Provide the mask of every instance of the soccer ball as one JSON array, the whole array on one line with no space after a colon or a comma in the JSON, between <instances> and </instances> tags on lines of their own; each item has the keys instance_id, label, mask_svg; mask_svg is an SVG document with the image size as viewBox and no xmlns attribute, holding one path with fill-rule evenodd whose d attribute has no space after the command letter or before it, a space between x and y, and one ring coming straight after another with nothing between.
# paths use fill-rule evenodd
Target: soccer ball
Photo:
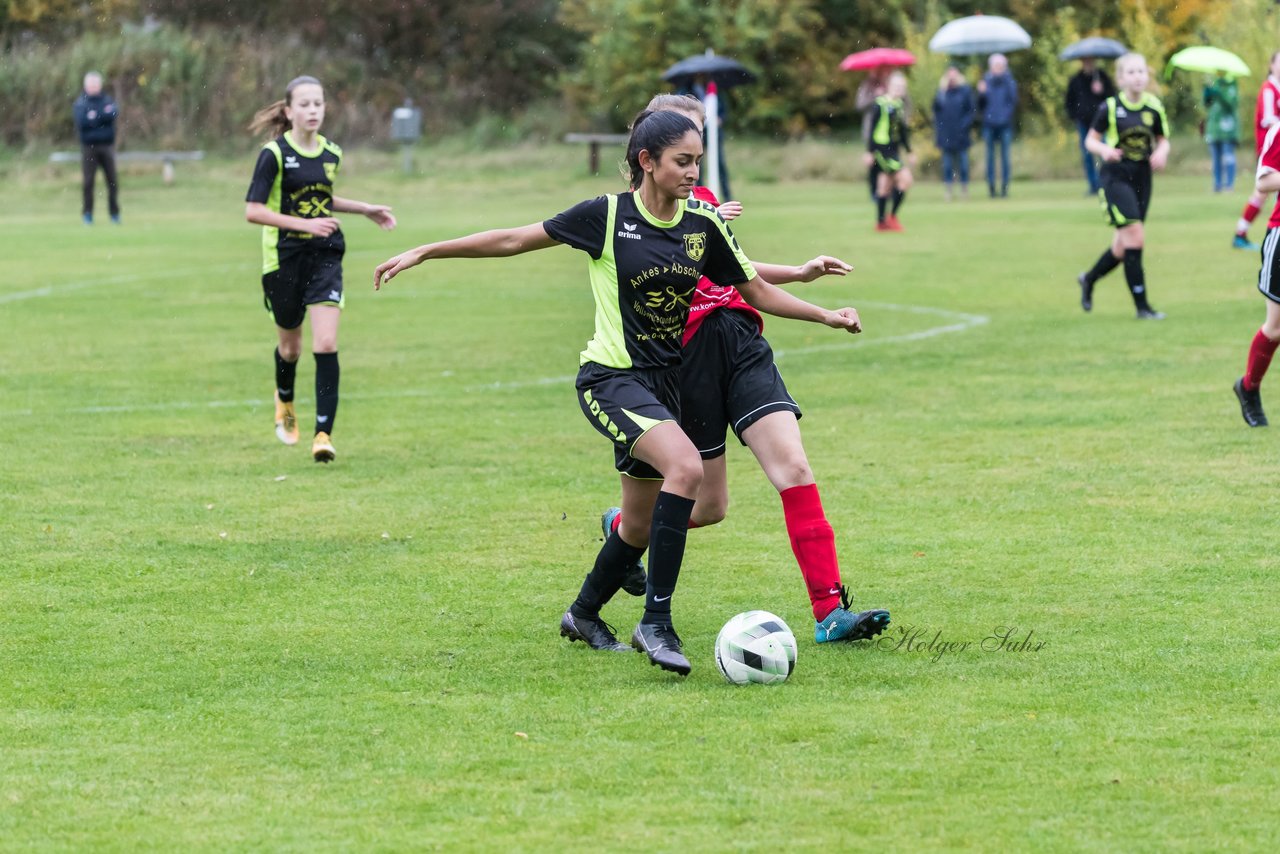
<instances>
[{"instance_id":1,"label":"soccer ball","mask_svg":"<svg viewBox=\"0 0 1280 854\"><path fill-rule=\"evenodd\" d=\"M716 665L728 682L735 684L759 683L764 684L781 683L789 677L795 666L797 647L794 635L782 619L768 611L754 610L736 615L727 622L718 635L716 643Z\"/></svg>"}]
</instances>

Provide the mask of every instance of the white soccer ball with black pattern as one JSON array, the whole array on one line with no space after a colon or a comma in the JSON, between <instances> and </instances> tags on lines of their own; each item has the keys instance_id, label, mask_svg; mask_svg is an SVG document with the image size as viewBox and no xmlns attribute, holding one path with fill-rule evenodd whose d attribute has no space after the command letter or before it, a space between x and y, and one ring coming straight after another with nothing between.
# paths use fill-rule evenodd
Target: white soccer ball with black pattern
<instances>
[{"instance_id":1,"label":"white soccer ball with black pattern","mask_svg":"<svg viewBox=\"0 0 1280 854\"><path fill-rule=\"evenodd\" d=\"M736 615L727 622L718 635L716 643L716 665L728 682L735 684L761 683L766 684L785 682L794 669L797 653L797 645L793 633L781 618L767 611L755 610Z\"/></svg>"}]
</instances>

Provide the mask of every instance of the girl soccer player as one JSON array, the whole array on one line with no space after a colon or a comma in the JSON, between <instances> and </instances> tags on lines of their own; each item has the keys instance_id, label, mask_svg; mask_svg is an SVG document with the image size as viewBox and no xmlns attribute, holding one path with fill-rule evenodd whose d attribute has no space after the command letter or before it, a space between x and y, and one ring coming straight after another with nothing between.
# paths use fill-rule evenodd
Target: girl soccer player
<instances>
[{"instance_id":1,"label":"girl soccer player","mask_svg":"<svg viewBox=\"0 0 1280 854\"><path fill-rule=\"evenodd\" d=\"M1152 194L1152 171L1164 169L1169 154L1168 125L1161 101L1145 91L1149 74L1145 57L1129 52L1116 61L1116 82L1121 91L1101 104L1085 143L1088 150L1103 160L1101 193L1107 213L1116 230L1112 243L1090 270L1077 276L1083 311L1091 311L1093 290L1098 280L1123 262L1126 281L1134 302L1138 319L1164 319L1164 314L1153 309L1148 300L1143 267L1144 223Z\"/></svg>"},{"instance_id":2,"label":"girl soccer player","mask_svg":"<svg viewBox=\"0 0 1280 854\"><path fill-rule=\"evenodd\" d=\"M266 306L275 318L279 340L275 352L275 428L277 437L287 445L297 444L299 437L294 401L294 383L301 346L301 325L310 308L313 352L316 364L316 418L312 454L315 461L329 463L336 457L331 437L338 404L339 368L336 337L343 303L342 259L346 245L336 212L361 213L388 231L397 223L389 207L341 198L331 193L343 154L339 147L318 133L325 115L324 91L318 79L303 75L288 83L284 98L257 112L249 128L255 135L268 130L275 138L263 145L246 198L246 220L263 226L263 287Z\"/></svg>"},{"instance_id":3,"label":"girl soccer player","mask_svg":"<svg viewBox=\"0 0 1280 854\"><path fill-rule=\"evenodd\" d=\"M775 365L772 350L762 335L763 319L733 286L721 286L704 277L697 286L682 339L685 354L681 365L681 425L703 457L704 476L691 517L691 527L711 526L723 520L729 503L725 439L729 428L753 453L781 498L786 529L811 601L817 643L875 637L890 624L889 611L877 609L852 614L847 591L841 581L833 530L828 520L798 431L799 407L790 396ZM851 268L840 260L821 255L798 267L754 262L757 273L770 283L807 282L827 274L844 276ZM674 110L701 125L704 113L698 100L682 96L660 95L650 100L649 109ZM614 533L631 542L640 534L625 514L613 507L604 517L605 537ZM732 220L742 211L739 202L719 203L708 189L696 187L694 194ZM627 592L643 587L643 567L637 563L629 568Z\"/></svg>"},{"instance_id":4,"label":"girl soccer player","mask_svg":"<svg viewBox=\"0 0 1280 854\"><path fill-rule=\"evenodd\" d=\"M910 168L903 160L902 150L908 151L908 159L914 163L914 155L911 151L908 128L904 116L904 104L908 89L906 77L899 71L890 76L886 94L877 98L872 109L872 129L864 162L879 169L876 191L877 217L877 231L903 231L896 214L914 180ZM893 207L885 213L891 196Z\"/></svg>"},{"instance_id":5,"label":"girl soccer player","mask_svg":"<svg viewBox=\"0 0 1280 854\"><path fill-rule=\"evenodd\" d=\"M1260 385L1280 341L1280 268L1280 252L1276 251L1280 239L1280 201L1271 215L1263 245L1258 288L1267 299L1265 321L1252 340L1248 354L1245 374L1233 385L1245 422L1251 427L1261 427L1269 425L1260 398ZM1263 195L1280 190L1280 124L1274 124L1267 133L1260 151L1255 193Z\"/></svg>"},{"instance_id":6,"label":"girl soccer player","mask_svg":"<svg viewBox=\"0 0 1280 854\"><path fill-rule=\"evenodd\" d=\"M702 137L695 123L676 113L644 111L634 121L626 155L636 191L588 200L550 219L519 228L495 230L417 247L386 261L375 269L375 288L422 261L441 258L511 256L564 243L589 254L597 331L581 355L576 385L580 407L591 424L614 448L615 466L622 474L623 510L631 518L648 522L642 541L633 544L614 536L606 540L576 599L561 619L560 634L602 650L626 650L600 616L600 608L616 593L628 568L650 546L645 612L630 641L661 668L685 675L691 670L672 622L672 599L681 566L688 523L704 473L698 451L678 426L680 340L697 283L704 271L737 287L771 312L857 332L860 321L852 308L826 312L760 280L724 221L706 204L688 199L698 176Z\"/></svg>"}]
</instances>

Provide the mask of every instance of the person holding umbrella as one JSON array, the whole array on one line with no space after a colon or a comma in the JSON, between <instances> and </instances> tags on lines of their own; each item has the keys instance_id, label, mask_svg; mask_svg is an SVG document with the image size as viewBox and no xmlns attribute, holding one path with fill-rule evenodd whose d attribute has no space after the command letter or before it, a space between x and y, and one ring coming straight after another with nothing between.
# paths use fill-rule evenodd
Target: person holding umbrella
<instances>
[{"instance_id":1,"label":"person holding umbrella","mask_svg":"<svg viewBox=\"0 0 1280 854\"><path fill-rule=\"evenodd\" d=\"M1094 158L1084 144L1092 122L1105 100L1116 94L1114 83L1104 70L1098 66L1096 58L1089 56L1081 58L1081 67L1068 83L1065 100L1066 112L1076 124L1084 172L1089 189L1087 195L1096 195L1101 187Z\"/></svg>"},{"instance_id":2,"label":"person holding umbrella","mask_svg":"<svg viewBox=\"0 0 1280 854\"><path fill-rule=\"evenodd\" d=\"M1146 59L1138 53L1127 53L1116 61L1116 76L1122 91L1106 100L1099 110L1086 140L1087 149L1104 161L1101 176L1104 205L1116 232L1111 244L1090 270L1076 277L1081 290L1081 308L1091 312L1093 290L1097 281L1123 262L1126 281L1134 302L1137 319L1163 319L1164 314L1153 309L1148 301L1142 259L1144 240L1144 223L1152 194L1152 171L1164 169L1169 154L1168 125L1163 107L1158 99L1145 91L1149 78Z\"/></svg>"},{"instance_id":3,"label":"person holding umbrella","mask_svg":"<svg viewBox=\"0 0 1280 854\"><path fill-rule=\"evenodd\" d=\"M1236 169L1235 149L1239 142L1239 131L1237 113L1239 102L1239 91L1235 79L1220 71L1203 90L1203 103L1207 110L1204 136L1210 150L1213 169L1214 193L1233 189Z\"/></svg>"},{"instance_id":4,"label":"person holding umbrella","mask_svg":"<svg viewBox=\"0 0 1280 854\"><path fill-rule=\"evenodd\" d=\"M933 103L935 134L935 142L942 155L942 168L945 197L949 202L953 198L952 189L954 178L959 177L961 196L967 198L969 177L969 150L971 143L971 133L976 107L974 95L957 66L950 65L940 80L939 88Z\"/></svg>"}]
</instances>

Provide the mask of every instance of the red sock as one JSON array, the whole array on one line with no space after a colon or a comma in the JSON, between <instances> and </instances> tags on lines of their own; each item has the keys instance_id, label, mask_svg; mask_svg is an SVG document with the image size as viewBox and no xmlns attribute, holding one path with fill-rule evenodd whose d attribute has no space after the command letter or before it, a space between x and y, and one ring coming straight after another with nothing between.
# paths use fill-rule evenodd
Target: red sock
<instances>
[{"instance_id":1,"label":"red sock","mask_svg":"<svg viewBox=\"0 0 1280 854\"><path fill-rule=\"evenodd\" d=\"M1237 235L1242 236L1247 235L1249 224L1251 224L1257 216L1260 210L1259 206L1255 205L1251 203L1247 203L1243 211L1241 219L1237 226Z\"/></svg>"},{"instance_id":2,"label":"red sock","mask_svg":"<svg viewBox=\"0 0 1280 854\"><path fill-rule=\"evenodd\" d=\"M841 582L833 531L825 515L816 483L786 489L780 493L789 538L807 588L815 619L822 620L841 604L839 595Z\"/></svg>"},{"instance_id":3,"label":"red sock","mask_svg":"<svg viewBox=\"0 0 1280 854\"><path fill-rule=\"evenodd\" d=\"M1258 388L1268 368L1272 358L1280 342L1269 339L1260 329L1254 337L1250 346L1245 374L1243 380L1243 385L1246 390L1253 391Z\"/></svg>"}]
</instances>

